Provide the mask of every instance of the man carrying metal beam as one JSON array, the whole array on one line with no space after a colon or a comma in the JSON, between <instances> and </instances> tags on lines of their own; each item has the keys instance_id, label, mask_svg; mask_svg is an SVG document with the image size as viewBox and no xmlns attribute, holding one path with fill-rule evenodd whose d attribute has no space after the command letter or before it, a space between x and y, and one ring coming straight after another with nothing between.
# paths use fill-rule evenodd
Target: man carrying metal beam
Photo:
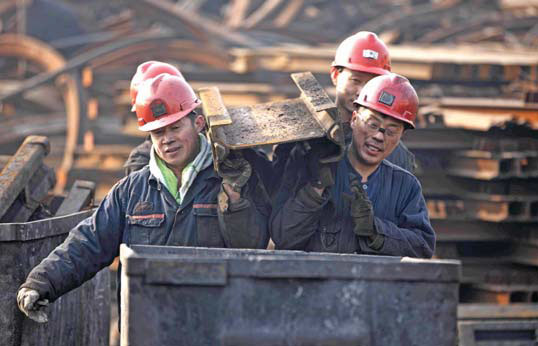
<instances>
[{"instance_id":1,"label":"man carrying metal beam","mask_svg":"<svg viewBox=\"0 0 538 346\"><path fill-rule=\"evenodd\" d=\"M335 56L331 69L331 79L336 89L336 104L340 118L346 131L346 140L349 142L351 138L351 133L349 124L354 108L353 102L359 94L361 90L367 82L376 76L389 73L391 69L391 65L389 52L385 44L379 39L375 33L365 31L361 31L345 39L338 47ZM391 162L413 173L415 168L415 159L413 155L400 140L397 147L387 158Z\"/></svg>"},{"instance_id":2,"label":"man carrying metal beam","mask_svg":"<svg viewBox=\"0 0 538 346\"><path fill-rule=\"evenodd\" d=\"M205 137L200 133L205 125L205 118L194 111L201 103L188 83L180 76L164 73L146 81L140 86L135 105L139 129L150 134L152 142L149 164L142 169L129 175L114 186L91 217L83 221L72 230L64 243L59 246L31 272L19 291L17 298L19 308L29 317L39 322L45 322L48 318L42 307L67 292L79 286L113 261L118 256L120 243L132 244L248 248L266 248L268 241L267 222L270 212L269 202L249 164L238 152L233 152L222 162L219 174L214 171L210 146Z\"/></svg>"},{"instance_id":3,"label":"man carrying metal beam","mask_svg":"<svg viewBox=\"0 0 538 346\"><path fill-rule=\"evenodd\" d=\"M343 126L347 144L351 142L351 132L349 123L354 109L353 103L366 83L376 76L390 73L391 67L389 51L385 44L379 39L375 33L365 31L361 31L345 39L337 48L330 72L331 78L336 90L336 104L339 116ZM273 158L272 170L264 170L261 175L267 190L271 196L275 194L281 184L274 181L274 176L281 176L293 144L285 144L277 146ZM386 159L391 162L413 173L415 169L415 157L400 140L397 146Z\"/></svg>"},{"instance_id":4,"label":"man carrying metal beam","mask_svg":"<svg viewBox=\"0 0 538 346\"><path fill-rule=\"evenodd\" d=\"M284 173L285 178L276 197L270 224L270 232L277 249L374 254L430 258L434 252L435 238L419 181L411 173L385 160L397 146L405 129L413 128L418 108L418 96L406 77L391 73L375 77L368 82L354 101L354 109L350 120L351 142L343 159L335 164L326 164L324 160L331 145L319 140L298 143L291 152Z\"/></svg>"}]
</instances>

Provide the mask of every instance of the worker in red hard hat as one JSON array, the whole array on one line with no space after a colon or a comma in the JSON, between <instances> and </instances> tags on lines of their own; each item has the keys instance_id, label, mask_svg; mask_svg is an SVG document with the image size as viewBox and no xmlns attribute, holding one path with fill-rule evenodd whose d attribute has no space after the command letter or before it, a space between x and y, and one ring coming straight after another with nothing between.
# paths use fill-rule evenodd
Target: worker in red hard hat
<instances>
[{"instance_id":1,"label":"worker in red hard hat","mask_svg":"<svg viewBox=\"0 0 538 346\"><path fill-rule=\"evenodd\" d=\"M205 118L195 111L201 102L189 84L180 76L164 73L140 83L136 97L135 108L139 129L150 134L152 146L148 165L124 178L112 188L93 215L75 227L63 244L56 248L43 262L33 269L17 294L18 307L29 317L43 323L47 320L43 306L83 283L112 262L118 254L121 242L127 244L248 248L266 248L268 243L267 219L270 213L269 202L250 163L239 153L233 152L220 165L219 173L215 172L210 144L201 132L205 125Z\"/></svg>"},{"instance_id":2,"label":"worker in red hard hat","mask_svg":"<svg viewBox=\"0 0 538 346\"><path fill-rule=\"evenodd\" d=\"M185 79L181 73L178 68L170 64L164 62L156 61L146 61L138 66L136 72L132 78L130 84L131 111L134 112L136 111L135 102L136 104L136 98L138 94L138 89L141 83L147 80L155 77L161 74L168 74L176 76Z\"/></svg>"},{"instance_id":3,"label":"worker in red hard hat","mask_svg":"<svg viewBox=\"0 0 538 346\"><path fill-rule=\"evenodd\" d=\"M350 140L350 130L349 123L354 107L354 101L357 97L366 83L373 78L379 75L390 73L391 69L391 63L388 49L384 43L379 39L375 33L365 31L361 31L345 39L337 48L334 60L331 67L331 79L336 89L336 103L339 115L344 127L347 139ZM397 148L386 158L393 163L413 173L415 168L415 160L414 156L405 146L402 142L399 142Z\"/></svg>"},{"instance_id":4,"label":"worker in red hard hat","mask_svg":"<svg viewBox=\"0 0 538 346\"><path fill-rule=\"evenodd\" d=\"M326 146L321 143L314 143L310 151L302 153L297 145L292 151L285 169L298 171L299 179L287 182L279 191L270 224L270 232L277 249L375 254L429 258L434 254L435 234L430 222L420 184L413 174L385 160L396 148L405 130L413 129L418 107L418 98L414 89L406 78L390 72L376 77L367 82L353 102L354 108L350 121L351 141L344 159L333 165L321 164ZM321 174L322 170L330 174Z\"/></svg>"},{"instance_id":5,"label":"worker in red hard hat","mask_svg":"<svg viewBox=\"0 0 538 346\"><path fill-rule=\"evenodd\" d=\"M185 79L177 67L168 63L157 61L146 61L138 66L135 73L132 78L130 84L130 89L131 111L135 112L135 104L139 86L145 81L155 77L160 74L164 73L176 76ZM146 136L145 140L131 151L129 156L124 165L125 171L127 175L144 167L149 163L150 155L152 144L150 136Z\"/></svg>"},{"instance_id":6,"label":"worker in red hard hat","mask_svg":"<svg viewBox=\"0 0 538 346\"><path fill-rule=\"evenodd\" d=\"M366 83L376 76L391 73L391 64L389 52L385 44L373 32L361 31L345 39L338 47L330 71L331 79L336 91L336 105L347 143L351 142L351 134L350 119L355 108L354 102ZM273 158L273 166L262 173L262 178L270 194L276 194L280 188L283 180L296 180L294 173L289 170L284 174L285 167L291 150L295 144L290 143L277 146ZM414 155L406 147L401 141L386 159L400 167L414 173L415 165Z\"/></svg>"}]
</instances>

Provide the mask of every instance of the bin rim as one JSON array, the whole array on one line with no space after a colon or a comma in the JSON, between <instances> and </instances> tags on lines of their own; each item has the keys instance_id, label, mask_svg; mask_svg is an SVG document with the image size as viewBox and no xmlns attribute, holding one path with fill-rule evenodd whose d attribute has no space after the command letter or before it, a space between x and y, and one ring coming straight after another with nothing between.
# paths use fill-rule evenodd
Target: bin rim
<instances>
[{"instance_id":1,"label":"bin rim","mask_svg":"<svg viewBox=\"0 0 538 346\"><path fill-rule=\"evenodd\" d=\"M242 249L212 248L170 246L136 245L130 247L126 244L122 244L120 248L120 261L125 270L127 275L140 275L144 276L160 265L165 265L170 268L174 269L174 264L179 268L183 265L190 264L214 266L218 262L226 264L228 276L238 276L264 278L345 279L358 279L384 281L459 282L461 278L461 260L419 259L404 257L346 254L294 251ZM167 252L163 254L154 253L160 250ZM185 250L185 254L180 253Z\"/></svg>"},{"instance_id":2,"label":"bin rim","mask_svg":"<svg viewBox=\"0 0 538 346\"><path fill-rule=\"evenodd\" d=\"M35 240L55 236L69 232L74 226L94 213L96 209L91 209L60 216L56 216L44 219L27 222L15 223L0 223L0 242L25 241ZM71 227L61 227L61 225L72 221L77 220L75 224Z\"/></svg>"}]
</instances>

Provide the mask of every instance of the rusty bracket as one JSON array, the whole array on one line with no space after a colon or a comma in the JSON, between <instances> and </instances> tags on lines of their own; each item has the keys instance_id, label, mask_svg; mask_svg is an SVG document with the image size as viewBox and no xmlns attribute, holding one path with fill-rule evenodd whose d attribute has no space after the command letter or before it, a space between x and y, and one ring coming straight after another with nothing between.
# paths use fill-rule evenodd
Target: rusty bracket
<instances>
[{"instance_id":1,"label":"rusty bracket","mask_svg":"<svg viewBox=\"0 0 538 346\"><path fill-rule=\"evenodd\" d=\"M199 94L202 101L204 114L206 119L206 123L208 128L207 133L208 138L211 145L212 153L214 158L213 162L215 170L218 171L219 165L226 157L229 153L229 150L226 145L226 135L221 127L224 125L229 125L233 123L228 112L223 102L219 89L216 87L207 87L199 90Z\"/></svg>"},{"instance_id":2,"label":"rusty bracket","mask_svg":"<svg viewBox=\"0 0 538 346\"><path fill-rule=\"evenodd\" d=\"M317 81L311 72L304 72L300 73L294 73L290 76L301 91L301 97L311 113L325 132L328 139L339 146L339 153L333 156L322 159L322 163L326 163L339 161L344 154L345 148L345 143L343 131L339 121L337 111L334 103L329 97L325 91Z\"/></svg>"}]
</instances>

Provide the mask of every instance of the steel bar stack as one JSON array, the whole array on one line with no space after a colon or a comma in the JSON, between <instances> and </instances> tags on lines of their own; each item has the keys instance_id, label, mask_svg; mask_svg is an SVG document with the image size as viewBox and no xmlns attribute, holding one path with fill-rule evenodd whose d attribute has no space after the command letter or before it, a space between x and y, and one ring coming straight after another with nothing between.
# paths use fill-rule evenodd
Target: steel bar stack
<instances>
[{"instance_id":1,"label":"steel bar stack","mask_svg":"<svg viewBox=\"0 0 538 346\"><path fill-rule=\"evenodd\" d=\"M433 225L437 233L436 258L462 260L462 279L460 287L460 345L487 344L491 342L525 340L535 342L534 331L538 325L538 271L537 267L538 248L533 240L538 230L538 131L528 123L509 121L492 127L486 131L466 129L461 127L450 127L443 123L443 111L438 109L432 114L424 114L425 118L435 119L434 124L407 133L406 143L417 156L417 174L422 185ZM483 122L487 122L488 114L484 113Z\"/></svg>"}]
</instances>

